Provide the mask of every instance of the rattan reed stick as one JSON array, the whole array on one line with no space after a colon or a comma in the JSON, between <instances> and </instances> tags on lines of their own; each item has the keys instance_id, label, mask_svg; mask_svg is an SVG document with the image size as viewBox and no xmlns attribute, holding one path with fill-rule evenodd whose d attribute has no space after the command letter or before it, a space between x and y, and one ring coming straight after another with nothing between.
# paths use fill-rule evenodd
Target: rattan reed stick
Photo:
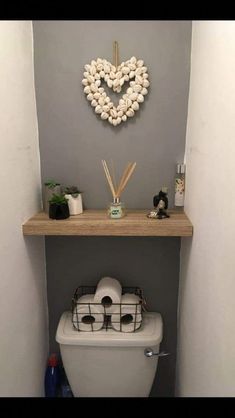
<instances>
[{"instance_id":1,"label":"rattan reed stick","mask_svg":"<svg viewBox=\"0 0 235 418\"><path fill-rule=\"evenodd\" d=\"M119 192L120 194L121 196L121 194L126 186L126 185L130 178L136 166L136 162L134 163L133 163L129 171L128 172L127 176L126 176L124 181L121 187Z\"/></svg>"},{"instance_id":2,"label":"rattan reed stick","mask_svg":"<svg viewBox=\"0 0 235 418\"><path fill-rule=\"evenodd\" d=\"M119 184L118 188L117 189L117 193L116 193L118 197L120 197L120 193L122 185L123 184L125 179L128 174L129 171L131 167L131 163L129 161L124 171L120 181Z\"/></svg>"},{"instance_id":3,"label":"rattan reed stick","mask_svg":"<svg viewBox=\"0 0 235 418\"><path fill-rule=\"evenodd\" d=\"M112 192L116 195L116 192L115 187L113 183L113 180L110 174L110 171L107 164L105 160L104 161L104 167L105 165L106 172L108 176L111 187Z\"/></svg>"},{"instance_id":4,"label":"rattan reed stick","mask_svg":"<svg viewBox=\"0 0 235 418\"><path fill-rule=\"evenodd\" d=\"M102 160L103 167L105 172L106 177L112 193L114 200L116 196L116 192L113 185L109 170L107 166L107 164L105 160Z\"/></svg>"},{"instance_id":5,"label":"rattan reed stick","mask_svg":"<svg viewBox=\"0 0 235 418\"><path fill-rule=\"evenodd\" d=\"M114 162L112 158L111 161L111 167L112 173L113 183L115 191L116 193L117 189L117 184L115 171Z\"/></svg>"},{"instance_id":6,"label":"rattan reed stick","mask_svg":"<svg viewBox=\"0 0 235 418\"><path fill-rule=\"evenodd\" d=\"M124 171L120 181L118 187L117 186L115 177L114 166L113 167L113 174L114 178L113 180L110 174L110 171L107 164L105 160L102 160L102 164L104 169L105 174L113 196L113 199L118 198L120 198L121 194L126 186L136 166L136 162L132 163L129 162L126 167ZM112 164L113 166L113 161Z\"/></svg>"}]
</instances>

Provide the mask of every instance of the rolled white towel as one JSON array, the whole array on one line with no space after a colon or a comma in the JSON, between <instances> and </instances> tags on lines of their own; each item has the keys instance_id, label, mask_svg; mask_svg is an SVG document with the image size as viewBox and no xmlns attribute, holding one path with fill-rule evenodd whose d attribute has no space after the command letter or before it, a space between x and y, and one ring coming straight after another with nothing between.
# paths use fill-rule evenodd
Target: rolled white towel
<instances>
[{"instance_id":1,"label":"rolled white towel","mask_svg":"<svg viewBox=\"0 0 235 418\"><path fill-rule=\"evenodd\" d=\"M111 322L112 326L116 331L127 332L133 332L138 329L141 325L142 319L140 297L134 294L129 293L125 293L122 297L119 312L113 313L111 317Z\"/></svg>"},{"instance_id":2,"label":"rolled white towel","mask_svg":"<svg viewBox=\"0 0 235 418\"><path fill-rule=\"evenodd\" d=\"M102 308L94 304L94 294L88 294L80 297L74 307L72 317L72 321L75 328L81 331L96 331L100 330L103 326L104 322L104 315L102 312Z\"/></svg>"},{"instance_id":3,"label":"rolled white towel","mask_svg":"<svg viewBox=\"0 0 235 418\"><path fill-rule=\"evenodd\" d=\"M114 305L116 304L120 304L121 302L122 288L120 283L117 279L109 277L104 277L98 283L94 297L94 302L99 303L104 307L104 312L106 315L110 315L120 309L119 305Z\"/></svg>"}]
</instances>

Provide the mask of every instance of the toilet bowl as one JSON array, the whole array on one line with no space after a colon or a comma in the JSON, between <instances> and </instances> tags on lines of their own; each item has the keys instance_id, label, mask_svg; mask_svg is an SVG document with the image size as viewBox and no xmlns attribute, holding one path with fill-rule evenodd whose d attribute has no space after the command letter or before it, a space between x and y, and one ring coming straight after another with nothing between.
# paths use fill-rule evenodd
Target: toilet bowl
<instances>
[{"instance_id":1,"label":"toilet bowl","mask_svg":"<svg viewBox=\"0 0 235 418\"><path fill-rule=\"evenodd\" d=\"M75 397L148 397L153 383L157 367L158 359L157 355L150 356L146 354L147 349L152 349L153 353L158 353L162 337L162 318L159 313L151 312L144 312L141 327L135 332L129 333L119 332L112 329L104 329L93 332L85 332L74 330L71 319L71 312L68 311L63 313L59 322L56 335L56 340L60 345L60 350L64 367L72 390Z\"/></svg>"}]
</instances>

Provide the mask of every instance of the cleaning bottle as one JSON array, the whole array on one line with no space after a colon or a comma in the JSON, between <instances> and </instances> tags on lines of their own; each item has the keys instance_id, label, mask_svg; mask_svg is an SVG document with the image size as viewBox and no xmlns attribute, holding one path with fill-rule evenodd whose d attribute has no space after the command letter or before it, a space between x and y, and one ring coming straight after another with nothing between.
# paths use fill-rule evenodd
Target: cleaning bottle
<instances>
[{"instance_id":1,"label":"cleaning bottle","mask_svg":"<svg viewBox=\"0 0 235 418\"><path fill-rule=\"evenodd\" d=\"M44 385L45 383L45 397L57 397L60 383L60 375L58 361L57 356L55 353L51 354L48 360L48 364L46 369L45 378Z\"/></svg>"}]
</instances>

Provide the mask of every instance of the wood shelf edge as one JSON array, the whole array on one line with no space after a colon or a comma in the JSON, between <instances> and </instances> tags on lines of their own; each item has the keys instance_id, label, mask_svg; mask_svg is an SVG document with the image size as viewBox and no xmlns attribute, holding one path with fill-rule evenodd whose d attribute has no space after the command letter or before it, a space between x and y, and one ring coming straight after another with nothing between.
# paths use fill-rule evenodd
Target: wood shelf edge
<instances>
[{"instance_id":1,"label":"wood shelf edge","mask_svg":"<svg viewBox=\"0 0 235 418\"><path fill-rule=\"evenodd\" d=\"M148 209L138 209L128 210L127 214L124 218L115 220L107 218L106 210L87 209L80 215L76 215L64 220L51 220L46 213L40 212L35 215L22 224L22 230L24 235L31 235L78 236L157 236L188 237L193 235L193 226L186 214L184 212L169 210L170 218L160 220L147 218Z\"/></svg>"}]
</instances>

